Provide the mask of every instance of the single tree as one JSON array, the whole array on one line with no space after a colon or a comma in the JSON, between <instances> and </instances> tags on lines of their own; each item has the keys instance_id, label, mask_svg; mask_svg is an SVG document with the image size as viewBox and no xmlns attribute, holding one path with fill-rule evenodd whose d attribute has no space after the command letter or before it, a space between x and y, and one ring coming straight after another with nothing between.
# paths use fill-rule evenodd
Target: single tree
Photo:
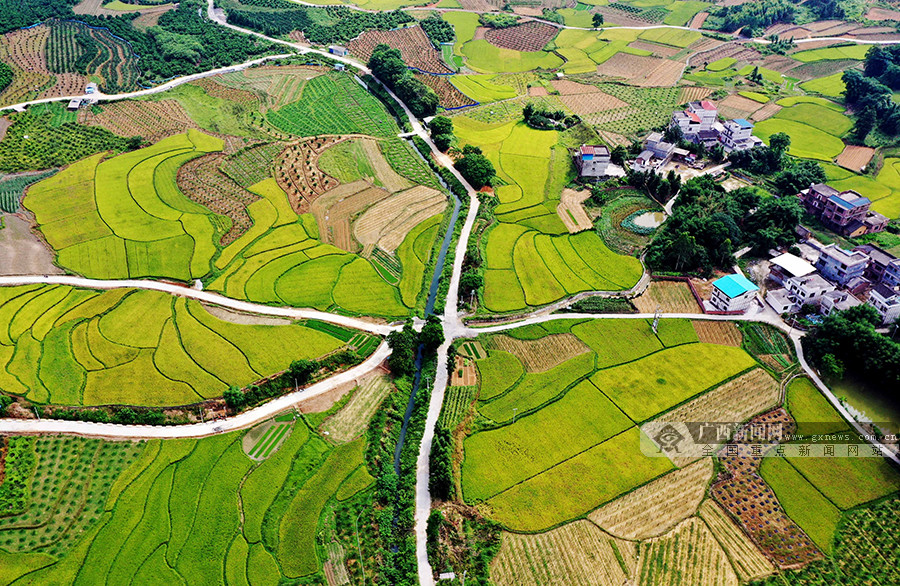
<instances>
[{"instance_id":1,"label":"single tree","mask_svg":"<svg viewBox=\"0 0 900 586\"><path fill-rule=\"evenodd\" d=\"M604 23L604 19L603 15L599 13L595 13L592 18L593 28L597 28L601 27Z\"/></svg>"}]
</instances>

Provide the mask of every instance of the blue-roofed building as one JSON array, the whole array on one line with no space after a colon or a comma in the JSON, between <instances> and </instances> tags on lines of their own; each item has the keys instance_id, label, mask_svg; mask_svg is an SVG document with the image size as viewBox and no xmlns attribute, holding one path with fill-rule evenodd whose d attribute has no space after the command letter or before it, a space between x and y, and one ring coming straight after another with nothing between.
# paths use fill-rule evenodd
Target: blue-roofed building
<instances>
[{"instance_id":1,"label":"blue-roofed building","mask_svg":"<svg viewBox=\"0 0 900 586\"><path fill-rule=\"evenodd\" d=\"M746 311L752 302L759 288L752 282L744 276L736 273L724 276L713 282L713 291L710 302L713 308L718 311L731 312Z\"/></svg>"},{"instance_id":2,"label":"blue-roofed building","mask_svg":"<svg viewBox=\"0 0 900 586\"><path fill-rule=\"evenodd\" d=\"M749 149L763 144L761 139L752 135L753 128L753 124L743 118L726 121L719 135L719 140L727 153Z\"/></svg>"},{"instance_id":3,"label":"blue-roofed building","mask_svg":"<svg viewBox=\"0 0 900 586\"><path fill-rule=\"evenodd\" d=\"M812 184L809 189L802 191L799 195L801 201L809 212L819 218L826 227L848 237L853 237L883 231L889 222L886 217L870 210L871 200L852 190L839 191L825 184Z\"/></svg>"}]
</instances>

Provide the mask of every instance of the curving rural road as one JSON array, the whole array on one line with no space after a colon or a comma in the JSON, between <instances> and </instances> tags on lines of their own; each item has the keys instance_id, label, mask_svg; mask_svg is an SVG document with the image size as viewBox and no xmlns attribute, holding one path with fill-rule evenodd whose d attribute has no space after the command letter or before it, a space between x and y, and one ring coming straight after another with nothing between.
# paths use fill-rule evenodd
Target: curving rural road
<instances>
[{"instance_id":1,"label":"curving rural road","mask_svg":"<svg viewBox=\"0 0 900 586\"><path fill-rule=\"evenodd\" d=\"M122 439L185 438L199 438L248 428L290 408L300 402L326 393L340 385L355 381L378 367L391 354L386 342L382 342L372 355L365 361L357 366L300 390L279 397L262 405L229 418L194 424L173 426L127 425L45 419L41 420L7 419L0 418L0 434L23 434L58 433L84 436Z\"/></svg>"},{"instance_id":2,"label":"curving rural road","mask_svg":"<svg viewBox=\"0 0 900 586\"><path fill-rule=\"evenodd\" d=\"M378 324L360 319L309 309L275 306L270 306L237 300L214 293L196 289L183 285L151 280L98 280L66 275L46 275L44 276L0 276L0 286L10 286L40 284L55 284L103 290L130 288L158 291L189 298L243 312L292 319L313 319L362 330L381 335L386 335L393 331L400 329L399 325Z\"/></svg>"}]
</instances>

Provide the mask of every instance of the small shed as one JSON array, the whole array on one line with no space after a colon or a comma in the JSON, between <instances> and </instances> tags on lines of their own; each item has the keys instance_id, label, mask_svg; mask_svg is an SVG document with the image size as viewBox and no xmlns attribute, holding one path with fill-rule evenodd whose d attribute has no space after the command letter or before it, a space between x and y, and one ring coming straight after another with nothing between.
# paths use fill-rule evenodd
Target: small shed
<instances>
[{"instance_id":1,"label":"small shed","mask_svg":"<svg viewBox=\"0 0 900 586\"><path fill-rule=\"evenodd\" d=\"M345 71L347 66L343 63L336 63L334 66L334 70L337 71Z\"/></svg>"},{"instance_id":2,"label":"small shed","mask_svg":"<svg viewBox=\"0 0 900 586\"><path fill-rule=\"evenodd\" d=\"M69 101L68 106L68 110L72 111L77 110L80 108L81 104L81 99L79 98L74 98Z\"/></svg>"},{"instance_id":3,"label":"small shed","mask_svg":"<svg viewBox=\"0 0 900 586\"><path fill-rule=\"evenodd\" d=\"M85 89L85 94L92 94L97 93L99 88L97 84L93 82L89 83L88 83Z\"/></svg>"},{"instance_id":4,"label":"small shed","mask_svg":"<svg viewBox=\"0 0 900 586\"><path fill-rule=\"evenodd\" d=\"M332 45L328 47L328 52L335 55L340 56L346 56L349 54L349 50L345 47L337 45Z\"/></svg>"}]
</instances>

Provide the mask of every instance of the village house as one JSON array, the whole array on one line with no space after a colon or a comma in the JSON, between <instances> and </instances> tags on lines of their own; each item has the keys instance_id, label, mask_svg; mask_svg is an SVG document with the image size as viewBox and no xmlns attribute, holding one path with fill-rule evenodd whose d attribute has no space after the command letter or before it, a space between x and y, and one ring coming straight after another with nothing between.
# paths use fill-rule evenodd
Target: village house
<instances>
[{"instance_id":1,"label":"village house","mask_svg":"<svg viewBox=\"0 0 900 586\"><path fill-rule=\"evenodd\" d=\"M723 146L726 153L754 148L763 144L762 140L752 134L753 128L753 124L744 119L734 119L726 122L718 136L718 140Z\"/></svg>"},{"instance_id":2,"label":"village house","mask_svg":"<svg viewBox=\"0 0 900 586\"><path fill-rule=\"evenodd\" d=\"M769 278L777 284L784 284L785 281L791 278L802 277L810 274L815 271L815 267L808 262L790 253L785 253L775 257L770 260L771 267L770 269Z\"/></svg>"},{"instance_id":3,"label":"village house","mask_svg":"<svg viewBox=\"0 0 900 586\"><path fill-rule=\"evenodd\" d=\"M855 237L865 234L879 232L885 229L889 218L870 210L871 201L851 189L841 192L823 183L811 185L808 189L801 191L798 196L808 212L817 217L826 227L847 237Z\"/></svg>"},{"instance_id":4,"label":"village house","mask_svg":"<svg viewBox=\"0 0 900 586\"><path fill-rule=\"evenodd\" d=\"M855 279L862 279L870 258L865 254L856 250L847 251L838 247L834 244L829 244L822 249L814 267L826 278L841 286L845 286Z\"/></svg>"},{"instance_id":5,"label":"village house","mask_svg":"<svg viewBox=\"0 0 900 586\"><path fill-rule=\"evenodd\" d=\"M671 125L679 127L685 139L690 140L695 142L699 142L699 133L713 131L717 120L717 110L715 105L711 102L707 100L689 102L686 110L674 112L672 118Z\"/></svg>"},{"instance_id":6,"label":"village house","mask_svg":"<svg viewBox=\"0 0 900 586\"><path fill-rule=\"evenodd\" d=\"M328 48L328 52L335 55L340 56L346 56L349 54L349 50L345 47L337 45L330 45Z\"/></svg>"},{"instance_id":7,"label":"village house","mask_svg":"<svg viewBox=\"0 0 900 586\"><path fill-rule=\"evenodd\" d=\"M873 288L869 295L868 302L871 306L875 308L881 316L883 324L890 324L895 322L900 316L900 289L894 287L890 287L883 283L880 283Z\"/></svg>"},{"instance_id":8,"label":"village house","mask_svg":"<svg viewBox=\"0 0 900 586\"><path fill-rule=\"evenodd\" d=\"M820 302L820 313L827 316L833 311L841 311L863 304L857 298L846 291L842 291L834 290L823 295Z\"/></svg>"},{"instance_id":9,"label":"village house","mask_svg":"<svg viewBox=\"0 0 900 586\"><path fill-rule=\"evenodd\" d=\"M580 177L587 178L596 178L606 176L610 162L610 152L607 146L600 145L582 145L576 152L574 159Z\"/></svg>"},{"instance_id":10,"label":"village house","mask_svg":"<svg viewBox=\"0 0 900 586\"><path fill-rule=\"evenodd\" d=\"M870 259L868 264L864 273L864 277L873 283L881 282L888 267L897 258L879 247L872 244L865 244L852 249L867 255Z\"/></svg>"},{"instance_id":11,"label":"village house","mask_svg":"<svg viewBox=\"0 0 900 586\"><path fill-rule=\"evenodd\" d=\"M802 277L796 277L789 279L785 282L785 287L789 293L800 306L808 304L818 305L821 299L825 294L836 290L835 286L817 273L813 273Z\"/></svg>"},{"instance_id":12,"label":"village house","mask_svg":"<svg viewBox=\"0 0 900 586\"><path fill-rule=\"evenodd\" d=\"M900 287L900 259L894 259L887 264L880 280L880 282L892 288Z\"/></svg>"},{"instance_id":13,"label":"village house","mask_svg":"<svg viewBox=\"0 0 900 586\"><path fill-rule=\"evenodd\" d=\"M720 278L713 282L713 290L710 303L715 310L726 312L737 312L746 311L750 306L759 288L748 279L740 274L731 274Z\"/></svg>"},{"instance_id":14,"label":"village house","mask_svg":"<svg viewBox=\"0 0 900 586\"><path fill-rule=\"evenodd\" d=\"M794 300L787 289L783 288L767 290L765 297L765 301L769 305L780 315L788 313L794 313L799 311L800 307Z\"/></svg>"}]
</instances>

